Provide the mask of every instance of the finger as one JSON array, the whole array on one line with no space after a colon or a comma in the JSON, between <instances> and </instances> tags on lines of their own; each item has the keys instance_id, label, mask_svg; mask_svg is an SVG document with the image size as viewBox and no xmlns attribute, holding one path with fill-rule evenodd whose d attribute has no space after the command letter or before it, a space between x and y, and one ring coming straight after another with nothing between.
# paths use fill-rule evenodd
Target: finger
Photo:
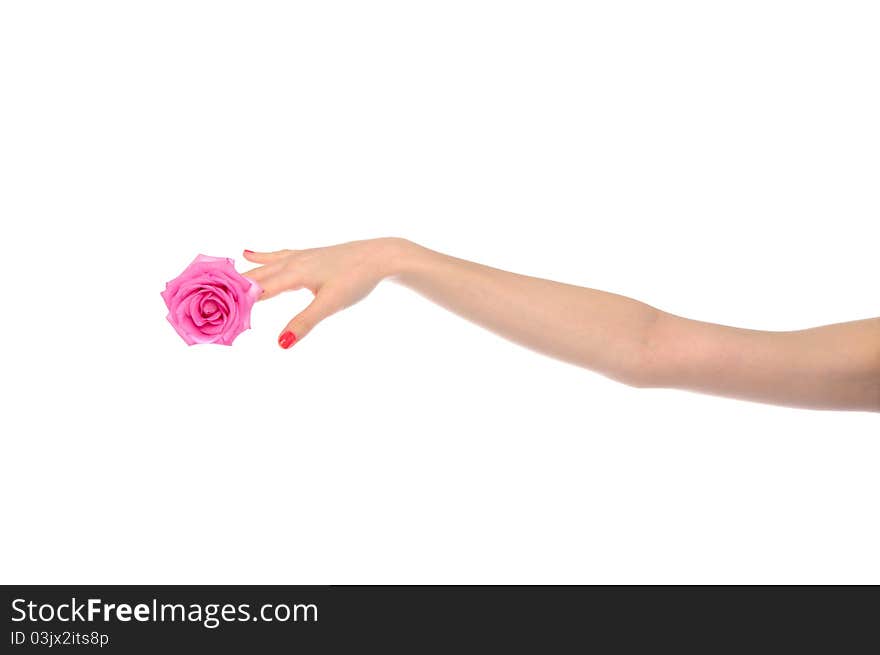
<instances>
[{"instance_id":1,"label":"finger","mask_svg":"<svg viewBox=\"0 0 880 655\"><path fill-rule=\"evenodd\" d=\"M265 264L278 260L277 259L293 252L289 250L282 250L270 252L257 252L245 249L243 252L245 259L254 263Z\"/></svg>"},{"instance_id":2,"label":"finger","mask_svg":"<svg viewBox=\"0 0 880 655\"><path fill-rule=\"evenodd\" d=\"M309 305L299 314L290 321L280 335L278 341L281 348L287 349L305 337L318 323L334 313L333 305L327 297L319 293Z\"/></svg>"},{"instance_id":3,"label":"finger","mask_svg":"<svg viewBox=\"0 0 880 655\"><path fill-rule=\"evenodd\" d=\"M241 274L259 283L267 279L274 274L278 272L279 268L277 261L276 263L264 265L247 271Z\"/></svg>"},{"instance_id":4,"label":"finger","mask_svg":"<svg viewBox=\"0 0 880 655\"><path fill-rule=\"evenodd\" d=\"M274 267L270 265L262 268L269 269L260 274L260 279L254 278L263 290L259 300L266 300L288 290L297 290L303 288L303 284L296 273L281 265Z\"/></svg>"}]
</instances>

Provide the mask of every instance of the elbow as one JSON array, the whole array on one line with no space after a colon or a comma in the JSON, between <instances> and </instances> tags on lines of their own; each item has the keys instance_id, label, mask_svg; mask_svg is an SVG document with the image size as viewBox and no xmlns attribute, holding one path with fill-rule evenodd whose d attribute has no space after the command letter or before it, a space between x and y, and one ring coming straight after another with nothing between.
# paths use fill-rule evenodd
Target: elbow
<instances>
[{"instance_id":1,"label":"elbow","mask_svg":"<svg viewBox=\"0 0 880 655\"><path fill-rule=\"evenodd\" d=\"M632 388L640 389L659 388L663 386L659 382L657 377L650 373L645 371L629 372L621 376L614 376L614 379Z\"/></svg>"},{"instance_id":2,"label":"elbow","mask_svg":"<svg viewBox=\"0 0 880 655\"><path fill-rule=\"evenodd\" d=\"M667 386L666 378L654 360L646 360L639 358L637 363L629 365L611 373L609 377L627 386L640 389L659 388Z\"/></svg>"},{"instance_id":3,"label":"elbow","mask_svg":"<svg viewBox=\"0 0 880 655\"><path fill-rule=\"evenodd\" d=\"M670 379L673 366L670 354L668 331L664 325L662 312L655 310L656 314L644 326L638 338L623 348L616 365L608 373L609 377L632 388L661 388L670 386Z\"/></svg>"}]
</instances>

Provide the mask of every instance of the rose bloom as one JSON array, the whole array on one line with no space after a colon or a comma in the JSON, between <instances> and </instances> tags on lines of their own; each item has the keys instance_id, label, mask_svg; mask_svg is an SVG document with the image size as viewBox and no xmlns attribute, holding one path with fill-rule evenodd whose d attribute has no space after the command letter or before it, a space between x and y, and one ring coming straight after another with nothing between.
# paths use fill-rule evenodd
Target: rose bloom
<instances>
[{"instance_id":1,"label":"rose bloom","mask_svg":"<svg viewBox=\"0 0 880 655\"><path fill-rule=\"evenodd\" d=\"M262 291L257 283L236 272L232 259L199 255L177 278L166 284L166 289L161 294L169 310L167 319L188 345L207 343L230 345L239 334L250 327L250 314L252 306Z\"/></svg>"}]
</instances>

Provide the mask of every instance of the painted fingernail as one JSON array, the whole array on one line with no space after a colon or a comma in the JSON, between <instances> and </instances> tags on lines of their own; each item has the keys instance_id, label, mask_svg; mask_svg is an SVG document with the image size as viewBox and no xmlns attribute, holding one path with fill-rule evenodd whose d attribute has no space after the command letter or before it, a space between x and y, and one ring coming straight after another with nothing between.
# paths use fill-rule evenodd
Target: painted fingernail
<instances>
[{"instance_id":1,"label":"painted fingernail","mask_svg":"<svg viewBox=\"0 0 880 655\"><path fill-rule=\"evenodd\" d=\"M254 252L254 251L246 249L243 252L246 254L253 254Z\"/></svg>"},{"instance_id":2,"label":"painted fingernail","mask_svg":"<svg viewBox=\"0 0 880 655\"><path fill-rule=\"evenodd\" d=\"M281 348L286 349L290 348L296 341L297 339L296 335L291 331L285 331L279 338L278 342Z\"/></svg>"}]
</instances>

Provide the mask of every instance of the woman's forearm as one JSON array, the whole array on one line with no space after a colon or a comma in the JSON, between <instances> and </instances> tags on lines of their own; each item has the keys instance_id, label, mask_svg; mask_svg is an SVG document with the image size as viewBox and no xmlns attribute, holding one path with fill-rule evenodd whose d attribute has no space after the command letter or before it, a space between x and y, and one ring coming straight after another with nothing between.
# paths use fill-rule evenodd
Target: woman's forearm
<instances>
[{"instance_id":1,"label":"woman's forearm","mask_svg":"<svg viewBox=\"0 0 880 655\"><path fill-rule=\"evenodd\" d=\"M449 310L523 346L584 367L633 386L678 388L772 403L815 408L880 410L880 319L871 319L792 332L771 332L742 329L680 318L621 295L511 273L448 256L402 241L391 259L391 277Z\"/></svg>"},{"instance_id":2,"label":"woman's forearm","mask_svg":"<svg viewBox=\"0 0 880 655\"><path fill-rule=\"evenodd\" d=\"M650 341L661 312L646 304L615 294L517 274L448 256L405 241L394 261L393 279L445 308L514 342L559 359L585 367L620 381L636 385L649 384Z\"/></svg>"}]
</instances>

